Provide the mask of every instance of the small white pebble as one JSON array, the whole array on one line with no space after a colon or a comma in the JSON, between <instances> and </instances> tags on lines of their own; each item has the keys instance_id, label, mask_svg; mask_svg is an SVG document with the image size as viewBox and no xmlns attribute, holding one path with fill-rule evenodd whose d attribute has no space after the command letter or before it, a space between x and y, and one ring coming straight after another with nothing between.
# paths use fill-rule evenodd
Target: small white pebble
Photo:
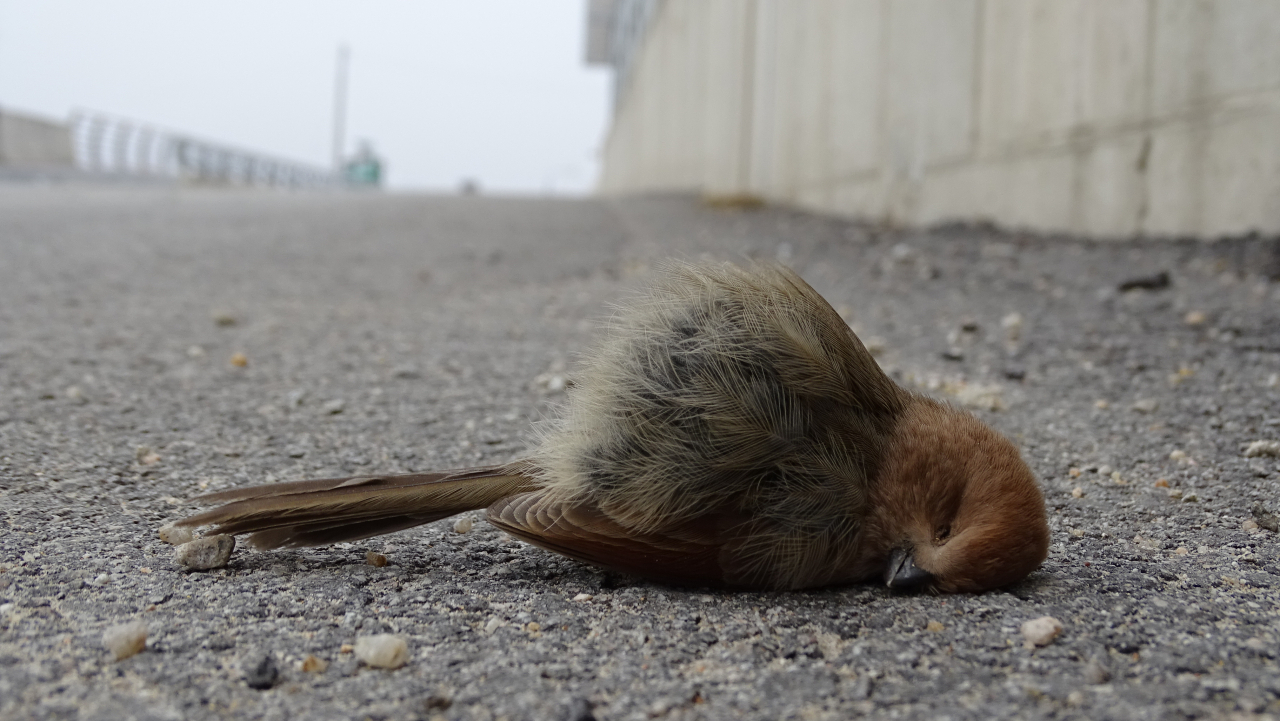
<instances>
[{"instance_id":1,"label":"small white pebble","mask_svg":"<svg viewBox=\"0 0 1280 721\"><path fill-rule=\"evenodd\" d=\"M1048 616L1038 618L1024 622L1021 626L1021 633L1028 642L1036 646L1044 646L1052 642L1063 630L1062 624L1055 618Z\"/></svg>"},{"instance_id":2,"label":"small white pebble","mask_svg":"<svg viewBox=\"0 0 1280 721\"><path fill-rule=\"evenodd\" d=\"M503 621L496 617L491 617L484 627L485 633L492 634L495 630L503 625Z\"/></svg>"},{"instance_id":3,"label":"small white pebble","mask_svg":"<svg viewBox=\"0 0 1280 721\"><path fill-rule=\"evenodd\" d=\"M1072 497L1077 498L1082 498L1084 495L1083 487L1077 486L1071 492Z\"/></svg>"},{"instance_id":4,"label":"small white pebble","mask_svg":"<svg viewBox=\"0 0 1280 721\"><path fill-rule=\"evenodd\" d=\"M365 664L371 667L394 669L404 665L409 656L407 643L403 638L390 634L380 634L372 636L359 637L354 646L354 652L357 658Z\"/></svg>"},{"instance_id":5,"label":"small white pebble","mask_svg":"<svg viewBox=\"0 0 1280 721\"><path fill-rule=\"evenodd\" d=\"M186 568L194 570L207 570L225 566L229 560L235 545L234 537L227 535L215 535L194 540L176 547L175 552L175 559L178 563Z\"/></svg>"},{"instance_id":6,"label":"small white pebble","mask_svg":"<svg viewBox=\"0 0 1280 721\"><path fill-rule=\"evenodd\" d=\"M1006 335L1009 341L1015 341L1019 339L1024 321L1022 316L1017 311L1006 315L1002 318L1001 323L1002 328L1006 331Z\"/></svg>"},{"instance_id":7,"label":"small white pebble","mask_svg":"<svg viewBox=\"0 0 1280 721\"><path fill-rule=\"evenodd\" d=\"M140 621L134 621L112 626L105 630L102 636L102 642L105 648L111 652L116 661L126 659L144 650L148 632L146 625Z\"/></svg>"},{"instance_id":8,"label":"small white pebble","mask_svg":"<svg viewBox=\"0 0 1280 721\"><path fill-rule=\"evenodd\" d=\"M1134 402L1131 407L1135 412L1144 413L1151 413L1158 409L1159 405L1158 401L1154 399L1141 399Z\"/></svg>"},{"instance_id":9,"label":"small white pebble","mask_svg":"<svg viewBox=\"0 0 1280 721\"><path fill-rule=\"evenodd\" d=\"M168 544L177 546L193 541L194 535L190 528L177 526L171 522L162 526L158 530L158 536L161 541Z\"/></svg>"},{"instance_id":10,"label":"small white pebble","mask_svg":"<svg viewBox=\"0 0 1280 721\"><path fill-rule=\"evenodd\" d=\"M1187 458L1187 454L1181 450L1173 450L1169 456L1170 460L1176 461L1180 461Z\"/></svg>"},{"instance_id":11,"label":"small white pebble","mask_svg":"<svg viewBox=\"0 0 1280 721\"><path fill-rule=\"evenodd\" d=\"M334 415L342 413L345 408L345 402L340 399L335 399L324 403L322 407L325 413Z\"/></svg>"},{"instance_id":12,"label":"small white pebble","mask_svg":"<svg viewBox=\"0 0 1280 721\"><path fill-rule=\"evenodd\" d=\"M1249 532L1255 531L1259 529L1259 525L1251 519L1246 519L1242 524L1242 529Z\"/></svg>"},{"instance_id":13,"label":"small white pebble","mask_svg":"<svg viewBox=\"0 0 1280 721\"><path fill-rule=\"evenodd\" d=\"M453 525L454 532L460 534L465 534L472 530L474 523L473 519L469 516L463 516L458 518Z\"/></svg>"},{"instance_id":14,"label":"small white pebble","mask_svg":"<svg viewBox=\"0 0 1280 721\"><path fill-rule=\"evenodd\" d=\"M591 594L583 593L579 593L574 596L572 600L576 602L586 602L590 601L594 598Z\"/></svg>"},{"instance_id":15,"label":"small white pebble","mask_svg":"<svg viewBox=\"0 0 1280 721\"><path fill-rule=\"evenodd\" d=\"M1097 470L1097 474L1101 476L1110 476L1113 470L1109 465L1101 465Z\"/></svg>"},{"instance_id":16,"label":"small white pebble","mask_svg":"<svg viewBox=\"0 0 1280 721\"><path fill-rule=\"evenodd\" d=\"M1248 445L1244 452L1245 457L1261 457L1265 456L1274 457L1280 457L1280 441L1272 440L1260 440L1252 442Z\"/></svg>"}]
</instances>

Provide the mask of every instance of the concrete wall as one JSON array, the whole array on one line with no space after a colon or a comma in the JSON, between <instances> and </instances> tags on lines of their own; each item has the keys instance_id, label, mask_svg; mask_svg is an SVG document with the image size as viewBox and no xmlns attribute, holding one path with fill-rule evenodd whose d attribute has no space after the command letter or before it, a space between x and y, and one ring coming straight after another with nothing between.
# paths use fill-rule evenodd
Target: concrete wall
<instances>
[{"instance_id":1,"label":"concrete wall","mask_svg":"<svg viewBox=\"0 0 1280 721\"><path fill-rule=\"evenodd\" d=\"M949 220L990 220L1010 226L1111 238L1137 234L1213 236L1251 231L1280 232L1280 3L1275 0L671 0L658 8L634 60L603 150L602 192L687 189L715 196L753 195L824 211L907 224L926 224Z\"/></svg>"},{"instance_id":2,"label":"concrete wall","mask_svg":"<svg viewBox=\"0 0 1280 721\"><path fill-rule=\"evenodd\" d=\"M28 168L44 168L51 167L68 168L74 166L75 162L70 129L67 125L5 110L0 110L0 166L10 166Z\"/></svg>"}]
</instances>

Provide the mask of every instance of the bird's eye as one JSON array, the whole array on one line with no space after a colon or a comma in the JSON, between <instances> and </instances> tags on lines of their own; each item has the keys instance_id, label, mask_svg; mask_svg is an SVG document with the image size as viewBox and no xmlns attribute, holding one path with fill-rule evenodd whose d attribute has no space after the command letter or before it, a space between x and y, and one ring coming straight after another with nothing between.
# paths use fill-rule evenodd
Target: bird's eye
<instances>
[{"instance_id":1,"label":"bird's eye","mask_svg":"<svg viewBox=\"0 0 1280 721\"><path fill-rule=\"evenodd\" d=\"M951 528L948 524L940 527L936 530L934 539L935 543L943 543L947 541L951 534Z\"/></svg>"}]
</instances>

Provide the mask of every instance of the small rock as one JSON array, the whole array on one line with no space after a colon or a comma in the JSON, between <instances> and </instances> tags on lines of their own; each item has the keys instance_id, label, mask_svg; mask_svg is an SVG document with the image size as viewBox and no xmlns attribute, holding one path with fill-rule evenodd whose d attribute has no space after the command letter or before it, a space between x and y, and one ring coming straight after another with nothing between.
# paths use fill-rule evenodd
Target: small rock
<instances>
[{"instance_id":1,"label":"small rock","mask_svg":"<svg viewBox=\"0 0 1280 721\"><path fill-rule=\"evenodd\" d=\"M1272 440L1259 440L1250 443L1244 451L1244 457L1280 457L1280 441Z\"/></svg>"},{"instance_id":2,"label":"small rock","mask_svg":"<svg viewBox=\"0 0 1280 721\"><path fill-rule=\"evenodd\" d=\"M194 534L190 528L175 525L174 523L168 523L161 526L158 530L158 536L161 541L167 544L177 546L185 544L193 540Z\"/></svg>"},{"instance_id":3,"label":"small rock","mask_svg":"<svg viewBox=\"0 0 1280 721\"><path fill-rule=\"evenodd\" d=\"M577 697L570 704L567 715L565 717L566 721L596 721L591 705L585 698Z\"/></svg>"},{"instance_id":4,"label":"small rock","mask_svg":"<svg viewBox=\"0 0 1280 721\"><path fill-rule=\"evenodd\" d=\"M1082 498L1084 495L1083 487L1077 486L1071 490L1071 494L1073 498Z\"/></svg>"},{"instance_id":5,"label":"small rock","mask_svg":"<svg viewBox=\"0 0 1280 721\"><path fill-rule=\"evenodd\" d=\"M1169 488L1169 484L1166 478L1159 478L1154 482L1153 486L1159 488Z\"/></svg>"},{"instance_id":6,"label":"small rock","mask_svg":"<svg viewBox=\"0 0 1280 721\"><path fill-rule=\"evenodd\" d=\"M424 707L428 710L444 710L449 708L452 704L452 697L446 693L434 693L427 696L423 703Z\"/></svg>"},{"instance_id":7,"label":"small rock","mask_svg":"<svg viewBox=\"0 0 1280 721\"><path fill-rule=\"evenodd\" d=\"M1153 399L1140 399L1132 404L1131 409L1136 412L1147 414L1151 413L1158 409L1159 404L1157 400Z\"/></svg>"},{"instance_id":8,"label":"small rock","mask_svg":"<svg viewBox=\"0 0 1280 721\"><path fill-rule=\"evenodd\" d=\"M955 386L949 385L943 389L950 393L964 406L991 411L1004 410L1002 395L1003 390L1001 386L993 384L962 383Z\"/></svg>"},{"instance_id":9,"label":"small rock","mask_svg":"<svg viewBox=\"0 0 1280 721\"><path fill-rule=\"evenodd\" d=\"M73 400L83 400L83 392L79 386L72 385L65 389L64 393L67 398Z\"/></svg>"},{"instance_id":10,"label":"small rock","mask_svg":"<svg viewBox=\"0 0 1280 721\"><path fill-rule=\"evenodd\" d=\"M1113 471L1112 467L1105 464L1098 467L1096 471L1099 476L1110 476Z\"/></svg>"},{"instance_id":11,"label":"small rock","mask_svg":"<svg viewBox=\"0 0 1280 721\"><path fill-rule=\"evenodd\" d=\"M1021 633L1028 642L1036 646L1044 646L1052 642L1063 630L1062 624L1055 618L1048 616L1038 618L1024 622L1021 626Z\"/></svg>"},{"instance_id":12,"label":"small rock","mask_svg":"<svg viewBox=\"0 0 1280 721\"><path fill-rule=\"evenodd\" d=\"M393 369L392 376L399 379L414 380L422 378L422 372L417 366L409 365L403 365Z\"/></svg>"},{"instance_id":13,"label":"small rock","mask_svg":"<svg viewBox=\"0 0 1280 721\"><path fill-rule=\"evenodd\" d=\"M1023 318L1019 313L1013 312L1004 316L1001 321L1001 327L1005 330L1007 339L1011 342L1018 340L1024 323Z\"/></svg>"},{"instance_id":14,"label":"small rock","mask_svg":"<svg viewBox=\"0 0 1280 721\"><path fill-rule=\"evenodd\" d=\"M1188 555L1189 551L1186 547L1179 546L1174 551L1174 555L1183 556Z\"/></svg>"},{"instance_id":15,"label":"small rock","mask_svg":"<svg viewBox=\"0 0 1280 721\"><path fill-rule=\"evenodd\" d=\"M1095 659L1086 664L1084 674L1086 681L1091 684L1096 685L1107 683L1111 678L1111 673L1107 667Z\"/></svg>"},{"instance_id":16,"label":"small rock","mask_svg":"<svg viewBox=\"0 0 1280 721\"><path fill-rule=\"evenodd\" d=\"M1180 450L1175 450L1170 453L1169 459L1175 461L1181 461L1185 460L1188 456L1184 451Z\"/></svg>"},{"instance_id":17,"label":"small rock","mask_svg":"<svg viewBox=\"0 0 1280 721\"><path fill-rule=\"evenodd\" d=\"M1208 318L1203 311L1194 310L1188 312L1184 317L1184 321L1187 325L1196 326L1204 324Z\"/></svg>"},{"instance_id":18,"label":"small rock","mask_svg":"<svg viewBox=\"0 0 1280 721\"><path fill-rule=\"evenodd\" d=\"M460 534L465 534L472 530L474 523L473 519L469 516L463 516L458 518L453 525L454 532Z\"/></svg>"},{"instance_id":19,"label":"small rock","mask_svg":"<svg viewBox=\"0 0 1280 721\"><path fill-rule=\"evenodd\" d=\"M1260 527L1258 523L1251 519L1247 519L1243 521L1241 526L1243 531L1249 532L1257 531Z\"/></svg>"},{"instance_id":20,"label":"small rock","mask_svg":"<svg viewBox=\"0 0 1280 721\"><path fill-rule=\"evenodd\" d=\"M941 632L944 628L943 624L935 620L929 620L926 625L925 630L932 632Z\"/></svg>"},{"instance_id":21,"label":"small rock","mask_svg":"<svg viewBox=\"0 0 1280 721\"><path fill-rule=\"evenodd\" d=\"M572 600L576 602L586 602L590 601L594 598L593 595L586 593L579 593L574 596Z\"/></svg>"},{"instance_id":22,"label":"small rock","mask_svg":"<svg viewBox=\"0 0 1280 721\"><path fill-rule=\"evenodd\" d=\"M230 365L237 367L246 367L248 363L247 355L242 352L235 352L230 358Z\"/></svg>"},{"instance_id":23,"label":"small rock","mask_svg":"<svg viewBox=\"0 0 1280 721\"><path fill-rule=\"evenodd\" d=\"M328 666L328 662L313 655L308 655L300 664L300 670L307 673L324 673Z\"/></svg>"},{"instance_id":24,"label":"small rock","mask_svg":"<svg viewBox=\"0 0 1280 721\"><path fill-rule=\"evenodd\" d=\"M215 311L212 315L214 321L218 326L227 327L234 326L237 322L237 318L231 313L224 311Z\"/></svg>"},{"instance_id":25,"label":"small rock","mask_svg":"<svg viewBox=\"0 0 1280 721\"><path fill-rule=\"evenodd\" d=\"M246 684L251 688L261 690L269 689L275 684L279 677L279 670L272 653L256 653L248 656L242 667Z\"/></svg>"},{"instance_id":26,"label":"small rock","mask_svg":"<svg viewBox=\"0 0 1280 721\"><path fill-rule=\"evenodd\" d=\"M381 634L372 636L359 637L354 646L354 653L360 661L371 667L394 669L403 666L407 661L409 656L407 643L400 637L390 634Z\"/></svg>"},{"instance_id":27,"label":"small rock","mask_svg":"<svg viewBox=\"0 0 1280 721\"><path fill-rule=\"evenodd\" d=\"M1081 474L1080 468L1076 467L1071 467L1068 472L1068 476L1072 478L1078 478Z\"/></svg>"},{"instance_id":28,"label":"small rock","mask_svg":"<svg viewBox=\"0 0 1280 721\"><path fill-rule=\"evenodd\" d=\"M235 540L233 536L227 535L215 535L194 540L176 547L175 552L175 558L180 565L192 570L206 570L223 567L227 564L235 546Z\"/></svg>"},{"instance_id":29,"label":"small rock","mask_svg":"<svg viewBox=\"0 0 1280 721\"><path fill-rule=\"evenodd\" d=\"M1119 292L1128 292L1134 290L1149 290L1153 291L1167 289L1171 284L1171 279L1169 273L1165 271L1147 276L1134 277L1121 282L1118 286Z\"/></svg>"},{"instance_id":30,"label":"small rock","mask_svg":"<svg viewBox=\"0 0 1280 721\"><path fill-rule=\"evenodd\" d=\"M942 359L956 362L963 361L965 357L963 351L957 348L950 348L940 354Z\"/></svg>"},{"instance_id":31,"label":"small rock","mask_svg":"<svg viewBox=\"0 0 1280 721\"><path fill-rule=\"evenodd\" d=\"M383 554L370 551L366 553L366 564L376 567L385 567L388 562L387 557Z\"/></svg>"},{"instance_id":32,"label":"small rock","mask_svg":"<svg viewBox=\"0 0 1280 721\"><path fill-rule=\"evenodd\" d=\"M1003 370L1004 377L1011 380L1021 381L1025 379L1026 371L1022 366L1006 366Z\"/></svg>"},{"instance_id":33,"label":"small rock","mask_svg":"<svg viewBox=\"0 0 1280 721\"><path fill-rule=\"evenodd\" d=\"M1095 401L1094 405L1096 409L1103 410L1109 408L1109 401L1104 399L1100 399Z\"/></svg>"},{"instance_id":34,"label":"small rock","mask_svg":"<svg viewBox=\"0 0 1280 721\"><path fill-rule=\"evenodd\" d=\"M102 642L105 648L113 654L114 660L119 661L130 657L144 650L148 632L147 626L140 620L112 626L105 630L102 636Z\"/></svg>"},{"instance_id":35,"label":"small rock","mask_svg":"<svg viewBox=\"0 0 1280 721\"><path fill-rule=\"evenodd\" d=\"M1190 493L1182 496L1182 501L1185 503L1191 503L1199 501L1198 495L1194 493Z\"/></svg>"},{"instance_id":36,"label":"small rock","mask_svg":"<svg viewBox=\"0 0 1280 721\"><path fill-rule=\"evenodd\" d=\"M876 336L872 336L865 339L864 345L868 352L874 356L881 356L888 348L887 342L882 338Z\"/></svg>"},{"instance_id":37,"label":"small rock","mask_svg":"<svg viewBox=\"0 0 1280 721\"><path fill-rule=\"evenodd\" d=\"M323 404L323 409L325 413L333 415L340 414L345 410L345 402L340 399L334 399Z\"/></svg>"},{"instance_id":38,"label":"small rock","mask_svg":"<svg viewBox=\"0 0 1280 721\"><path fill-rule=\"evenodd\" d=\"M1269 511L1259 502L1255 502L1251 508L1251 512L1258 525L1263 528L1274 533L1280 532L1280 518L1276 514Z\"/></svg>"}]
</instances>

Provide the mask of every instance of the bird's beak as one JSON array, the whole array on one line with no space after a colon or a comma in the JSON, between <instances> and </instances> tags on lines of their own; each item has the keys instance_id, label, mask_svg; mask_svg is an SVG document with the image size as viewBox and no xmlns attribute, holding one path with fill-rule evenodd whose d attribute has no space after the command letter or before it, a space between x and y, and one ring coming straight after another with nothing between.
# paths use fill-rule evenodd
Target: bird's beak
<instances>
[{"instance_id":1,"label":"bird's beak","mask_svg":"<svg viewBox=\"0 0 1280 721\"><path fill-rule=\"evenodd\" d=\"M892 550L885 572L885 578L886 586L893 589L913 589L921 587L934 579L934 575L916 566L909 550L904 548L900 548Z\"/></svg>"}]
</instances>

